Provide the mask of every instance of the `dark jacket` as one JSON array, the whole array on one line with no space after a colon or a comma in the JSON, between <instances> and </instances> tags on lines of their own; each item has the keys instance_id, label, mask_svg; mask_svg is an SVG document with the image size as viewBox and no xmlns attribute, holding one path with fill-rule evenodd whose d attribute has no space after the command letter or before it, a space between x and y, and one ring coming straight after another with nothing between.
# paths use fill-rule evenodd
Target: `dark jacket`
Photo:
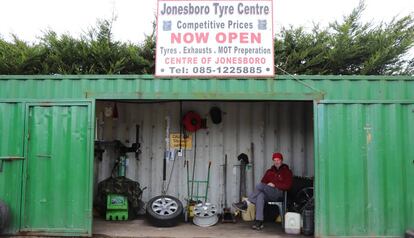
<instances>
[{"instance_id":1,"label":"dark jacket","mask_svg":"<svg viewBox=\"0 0 414 238\"><path fill-rule=\"evenodd\" d=\"M278 169L274 166L267 170L262 179L261 182L267 184L271 182L272 183L280 190L289 190L292 184L292 179L293 175L292 172L286 164L282 164Z\"/></svg>"}]
</instances>

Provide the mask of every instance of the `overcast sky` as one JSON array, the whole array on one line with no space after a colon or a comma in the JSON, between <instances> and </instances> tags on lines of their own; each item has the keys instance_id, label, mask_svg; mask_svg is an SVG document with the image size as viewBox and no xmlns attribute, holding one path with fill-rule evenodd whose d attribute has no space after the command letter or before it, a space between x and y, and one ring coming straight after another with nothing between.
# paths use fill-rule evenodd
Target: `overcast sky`
<instances>
[{"instance_id":1,"label":"overcast sky","mask_svg":"<svg viewBox=\"0 0 414 238\"><path fill-rule=\"evenodd\" d=\"M60 33L69 33L73 36L77 36L96 24L96 19L110 19L113 13L118 17L113 27L114 38L118 40L139 43L144 39L144 34L150 34L152 28L151 23L155 18L157 0L0 0L0 35L9 41L11 33L15 34L25 41L36 41L45 29L50 29ZM313 22L327 23L336 20L341 20L343 16L350 13L358 4L359 0L273 0L274 10L274 28L276 33L283 26L304 26L310 29ZM414 0L365 0L367 7L363 17L363 21L389 21L394 16L403 16L414 12Z\"/></svg>"}]
</instances>

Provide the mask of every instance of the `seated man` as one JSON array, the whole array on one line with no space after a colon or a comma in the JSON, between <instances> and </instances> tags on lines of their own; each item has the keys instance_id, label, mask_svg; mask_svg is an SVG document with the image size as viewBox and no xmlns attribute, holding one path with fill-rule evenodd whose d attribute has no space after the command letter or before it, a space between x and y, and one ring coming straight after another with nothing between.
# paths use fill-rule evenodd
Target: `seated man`
<instances>
[{"instance_id":1,"label":"seated man","mask_svg":"<svg viewBox=\"0 0 414 238\"><path fill-rule=\"evenodd\" d=\"M292 183L292 179L293 175L287 164L283 164L283 157L281 153L273 153L272 158L274 164L271 168L267 170L262 179L261 183L257 184L254 191L249 196L247 201L243 201L238 203L233 203L232 206L239 210L246 211L249 202L253 203L256 207L256 218L252 229L260 230L264 227L263 223L264 203L268 201L276 201L283 196L283 191L290 189Z\"/></svg>"}]
</instances>

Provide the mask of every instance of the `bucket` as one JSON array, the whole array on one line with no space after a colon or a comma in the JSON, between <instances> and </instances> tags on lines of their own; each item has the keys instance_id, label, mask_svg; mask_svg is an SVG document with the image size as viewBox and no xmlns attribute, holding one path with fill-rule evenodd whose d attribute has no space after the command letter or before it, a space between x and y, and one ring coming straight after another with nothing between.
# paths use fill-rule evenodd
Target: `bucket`
<instances>
[{"instance_id":1,"label":"bucket","mask_svg":"<svg viewBox=\"0 0 414 238\"><path fill-rule=\"evenodd\" d=\"M247 211L242 211L242 213L241 213L243 221L251 221L255 220L255 205L251 203L249 203L247 209Z\"/></svg>"}]
</instances>

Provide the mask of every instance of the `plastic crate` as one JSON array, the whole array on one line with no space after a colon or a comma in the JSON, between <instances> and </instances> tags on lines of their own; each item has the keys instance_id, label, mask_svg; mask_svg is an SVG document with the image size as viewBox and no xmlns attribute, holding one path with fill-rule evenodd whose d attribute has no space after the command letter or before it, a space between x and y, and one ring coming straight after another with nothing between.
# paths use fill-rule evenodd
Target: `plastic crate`
<instances>
[{"instance_id":1,"label":"plastic crate","mask_svg":"<svg viewBox=\"0 0 414 238\"><path fill-rule=\"evenodd\" d=\"M107 197L107 210L128 210L128 201L126 197L122 195L116 194L109 194Z\"/></svg>"}]
</instances>

